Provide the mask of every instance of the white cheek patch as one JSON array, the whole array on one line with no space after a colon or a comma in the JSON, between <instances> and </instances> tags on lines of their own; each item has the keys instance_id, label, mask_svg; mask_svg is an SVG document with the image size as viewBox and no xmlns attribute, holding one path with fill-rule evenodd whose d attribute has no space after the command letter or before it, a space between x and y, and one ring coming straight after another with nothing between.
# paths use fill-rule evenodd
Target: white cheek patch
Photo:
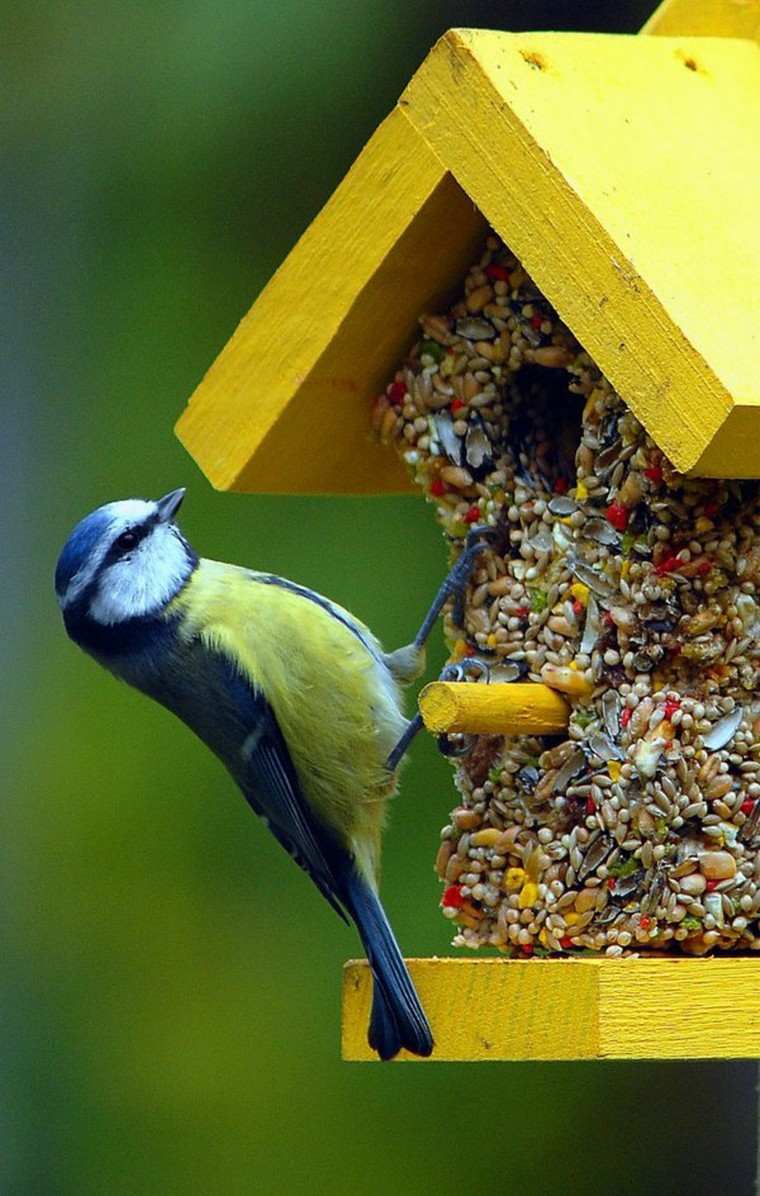
<instances>
[{"instance_id":1,"label":"white cheek patch","mask_svg":"<svg viewBox=\"0 0 760 1196\"><path fill-rule=\"evenodd\" d=\"M134 550L104 571L89 607L89 615L102 625L112 625L159 611L179 590L189 575L192 565L184 545L169 525L159 524Z\"/></svg>"}]
</instances>

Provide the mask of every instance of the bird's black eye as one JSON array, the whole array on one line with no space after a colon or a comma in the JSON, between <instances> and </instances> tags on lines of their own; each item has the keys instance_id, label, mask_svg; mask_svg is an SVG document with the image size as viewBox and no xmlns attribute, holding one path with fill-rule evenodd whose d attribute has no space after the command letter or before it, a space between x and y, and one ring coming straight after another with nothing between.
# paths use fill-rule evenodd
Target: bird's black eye
<instances>
[{"instance_id":1,"label":"bird's black eye","mask_svg":"<svg viewBox=\"0 0 760 1196\"><path fill-rule=\"evenodd\" d=\"M119 535L116 540L116 545L120 551L127 551L135 547L139 543L139 538L136 532L129 530Z\"/></svg>"}]
</instances>

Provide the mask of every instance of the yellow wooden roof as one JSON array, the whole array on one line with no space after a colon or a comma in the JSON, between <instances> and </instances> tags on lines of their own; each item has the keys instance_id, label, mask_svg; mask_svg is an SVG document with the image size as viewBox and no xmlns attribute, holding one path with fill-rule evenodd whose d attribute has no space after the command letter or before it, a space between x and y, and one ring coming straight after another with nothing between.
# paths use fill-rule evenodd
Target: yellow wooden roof
<instances>
[{"instance_id":1,"label":"yellow wooden roof","mask_svg":"<svg viewBox=\"0 0 760 1196\"><path fill-rule=\"evenodd\" d=\"M452 30L439 41L339 187L255 303L196 391L178 424L177 434L216 487L261 492L388 492L410 488L396 456L368 439L368 403L384 386L415 335L418 313L439 307L461 279L489 223L494 227L670 459L683 471L706 476L760 476L760 374L758 370L760 247L757 130L760 126L760 49L754 42L722 37L652 37L559 33L515 34L480 30Z\"/></svg>"}]
</instances>

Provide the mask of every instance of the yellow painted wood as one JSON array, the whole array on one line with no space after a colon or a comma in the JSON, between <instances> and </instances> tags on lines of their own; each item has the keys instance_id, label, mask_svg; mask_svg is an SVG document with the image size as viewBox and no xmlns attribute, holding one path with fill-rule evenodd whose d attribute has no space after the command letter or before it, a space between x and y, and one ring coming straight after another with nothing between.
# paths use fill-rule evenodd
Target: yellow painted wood
<instances>
[{"instance_id":1,"label":"yellow painted wood","mask_svg":"<svg viewBox=\"0 0 760 1196\"><path fill-rule=\"evenodd\" d=\"M570 713L568 705L556 691L545 685L533 683L498 683L480 684L435 681L427 685L419 695L419 706L426 728L433 733L460 733L507 735L556 734L566 730Z\"/></svg>"},{"instance_id":2,"label":"yellow painted wood","mask_svg":"<svg viewBox=\"0 0 760 1196\"><path fill-rule=\"evenodd\" d=\"M486 958L411 959L408 966L430 1021L436 1044L431 1061L612 1059L755 1058L760 1056L760 960L745 958L646 958L627 959L509 960ZM366 1040L371 997L371 974L366 962L351 961L344 966L343 991L342 1055L345 1060L374 1060ZM404 1052L399 1060L415 1059Z\"/></svg>"},{"instance_id":3,"label":"yellow painted wood","mask_svg":"<svg viewBox=\"0 0 760 1196\"><path fill-rule=\"evenodd\" d=\"M369 432L369 400L384 388L394 367L413 340L420 312L440 307L453 281L462 275L485 234L486 224L400 110L395 110L376 132L335 193L270 282L196 390L177 425L177 435L217 488L276 493L373 493L412 489L397 456L372 442Z\"/></svg>"},{"instance_id":4,"label":"yellow painted wood","mask_svg":"<svg viewBox=\"0 0 760 1196\"><path fill-rule=\"evenodd\" d=\"M664 0L641 29L641 33L671 36L718 36L753 39L760 42L760 0Z\"/></svg>"},{"instance_id":5,"label":"yellow painted wood","mask_svg":"<svg viewBox=\"0 0 760 1196\"><path fill-rule=\"evenodd\" d=\"M760 53L755 43L719 38L681 38L564 34L512 34L478 30L453 30L444 36L423 64L400 101L409 118L522 262L667 455L685 472L729 476L760 475L760 377L757 372L760 235L757 206L760 159L756 147L760 115Z\"/></svg>"},{"instance_id":6,"label":"yellow painted wood","mask_svg":"<svg viewBox=\"0 0 760 1196\"><path fill-rule=\"evenodd\" d=\"M415 332L417 314L440 305L459 281L485 227L481 212L515 251L559 312L670 458L686 473L732 477L760 475L760 376L757 371L760 222L756 220L760 159L755 146L760 119L760 50L754 42L719 37L520 34L455 29L440 40L334 195L284 263L202 382L178 425L178 434L216 487L273 492L380 492L410 488L396 457L368 438L366 401L384 385ZM700 3L671 0L645 28L662 34L705 12L725 34L741 0ZM741 32L756 28L749 16Z\"/></svg>"}]
</instances>

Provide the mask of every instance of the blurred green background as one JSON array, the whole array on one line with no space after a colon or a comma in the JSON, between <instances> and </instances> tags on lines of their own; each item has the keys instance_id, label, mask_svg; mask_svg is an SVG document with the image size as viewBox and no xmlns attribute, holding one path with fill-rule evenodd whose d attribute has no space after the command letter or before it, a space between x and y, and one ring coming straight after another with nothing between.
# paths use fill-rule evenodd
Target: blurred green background
<instances>
[{"instance_id":1,"label":"blurred green background","mask_svg":"<svg viewBox=\"0 0 760 1196\"><path fill-rule=\"evenodd\" d=\"M444 549L423 502L412 499L283 499L215 494L172 436L172 424L192 389L253 298L328 195L437 36L450 25L634 30L648 14L650 3L481 3L386 0L116 2L4 4L4 219L6 339L2 460L3 846L3 1193L285 1193L572 1192L749 1192L756 1132L752 1065L514 1065L382 1067L339 1063L339 967L358 945L249 812L220 767L180 724L100 671L65 639L52 594L54 558L75 520L102 501L189 485L183 527L201 552L292 576L353 608L392 647L408 639L444 568ZM384 896L401 941L409 954L446 953L450 929L437 912L438 887L430 866L452 798L447 767L425 740L415 745L386 843Z\"/></svg>"}]
</instances>

